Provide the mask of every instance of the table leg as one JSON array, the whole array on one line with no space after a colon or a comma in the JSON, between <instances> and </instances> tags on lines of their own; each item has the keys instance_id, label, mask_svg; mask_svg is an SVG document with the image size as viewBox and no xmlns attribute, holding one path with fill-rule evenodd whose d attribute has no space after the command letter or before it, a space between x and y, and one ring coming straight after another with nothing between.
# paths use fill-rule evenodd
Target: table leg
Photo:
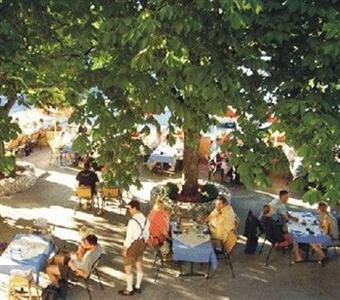
<instances>
[{"instance_id":1,"label":"table leg","mask_svg":"<svg viewBox=\"0 0 340 300\"><path fill-rule=\"evenodd\" d=\"M180 269L180 275L179 273L178 277L187 277L191 276L198 277L204 277L208 279L209 278L210 264L209 262L208 264L208 268L207 273L197 272L194 271L194 262L190 262L190 272L186 273L183 273L183 268L182 266L183 262L181 262L179 263Z\"/></svg>"}]
</instances>

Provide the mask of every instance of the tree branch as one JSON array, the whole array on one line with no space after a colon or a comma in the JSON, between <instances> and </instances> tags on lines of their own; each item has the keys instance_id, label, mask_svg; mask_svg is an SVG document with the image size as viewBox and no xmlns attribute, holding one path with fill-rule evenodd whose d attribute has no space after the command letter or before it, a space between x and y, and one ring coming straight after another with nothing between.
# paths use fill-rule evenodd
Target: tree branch
<instances>
[{"instance_id":1,"label":"tree branch","mask_svg":"<svg viewBox=\"0 0 340 300\"><path fill-rule=\"evenodd\" d=\"M16 94L14 97L14 93L13 95L9 95L7 99L7 103L4 105L4 109L9 113L12 108L16 102L17 98L16 100Z\"/></svg>"}]
</instances>

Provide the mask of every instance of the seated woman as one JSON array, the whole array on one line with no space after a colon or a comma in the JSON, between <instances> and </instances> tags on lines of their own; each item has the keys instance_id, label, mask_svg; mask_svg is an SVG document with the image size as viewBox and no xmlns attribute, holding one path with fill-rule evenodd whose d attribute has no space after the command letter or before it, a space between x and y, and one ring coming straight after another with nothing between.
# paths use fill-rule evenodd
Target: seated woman
<instances>
[{"instance_id":1,"label":"seated woman","mask_svg":"<svg viewBox=\"0 0 340 300\"><path fill-rule=\"evenodd\" d=\"M148 216L148 218L150 225L150 229L149 227L150 234L149 238L147 242L148 245L160 245L164 243L169 236L169 230L170 224L168 211L165 209L164 203L161 199L157 199L153 207Z\"/></svg>"},{"instance_id":2,"label":"seated woman","mask_svg":"<svg viewBox=\"0 0 340 300\"><path fill-rule=\"evenodd\" d=\"M86 226L82 226L79 231L80 237L81 238L80 243L78 247L77 252L75 253L78 259L79 259L83 258L87 250L86 251L85 243L85 239L89 234L90 236L90 232L89 230Z\"/></svg>"},{"instance_id":3,"label":"seated woman","mask_svg":"<svg viewBox=\"0 0 340 300\"><path fill-rule=\"evenodd\" d=\"M267 204L263 206L263 214L261 220L266 237L267 240L273 244L275 248L284 248L289 246L293 244L293 240L291 234L282 232L282 226L275 222L271 215L271 206ZM296 262L303 260L300 251L298 244L294 244L293 249L295 257Z\"/></svg>"},{"instance_id":4,"label":"seated woman","mask_svg":"<svg viewBox=\"0 0 340 300\"><path fill-rule=\"evenodd\" d=\"M271 215L271 210L270 206L267 204L263 206L263 214L261 219L265 234L266 234L266 239L272 243L276 247L282 248L287 247L292 244L292 236L288 233L283 233L280 226L275 222Z\"/></svg>"}]
</instances>

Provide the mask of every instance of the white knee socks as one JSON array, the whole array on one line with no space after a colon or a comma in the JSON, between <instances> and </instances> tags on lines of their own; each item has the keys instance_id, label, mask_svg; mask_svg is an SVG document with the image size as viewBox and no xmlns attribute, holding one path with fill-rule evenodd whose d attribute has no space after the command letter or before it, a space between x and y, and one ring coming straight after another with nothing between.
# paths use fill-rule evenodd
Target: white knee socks
<instances>
[{"instance_id":1,"label":"white knee socks","mask_svg":"<svg viewBox=\"0 0 340 300\"><path fill-rule=\"evenodd\" d=\"M137 272L136 284L135 287L139 289L141 287L141 283L143 278L143 272Z\"/></svg>"},{"instance_id":2,"label":"white knee socks","mask_svg":"<svg viewBox=\"0 0 340 300\"><path fill-rule=\"evenodd\" d=\"M126 274L127 292L128 291L130 292L133 291L133 274Z\"/></svg>"}]
</instances>

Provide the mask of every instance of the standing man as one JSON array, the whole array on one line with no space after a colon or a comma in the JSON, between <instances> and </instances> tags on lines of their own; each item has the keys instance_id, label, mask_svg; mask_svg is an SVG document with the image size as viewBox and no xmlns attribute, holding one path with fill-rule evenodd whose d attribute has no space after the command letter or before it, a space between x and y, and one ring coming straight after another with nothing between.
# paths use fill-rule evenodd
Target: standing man
<instances>
[{"instance_id":1,"label":"standing man","mask_svg":"<svg viewBox=\"0 0 340 300\"><path fill-rule=\"evenodd\" d=\"M146 241L149 236L149 223L144 215L140 212L140 202L134 199L128 203L128 210L131 217L128 223L126 237L124 243L123 253L124 261L124 270L126 274L126 280L127 286L125 290L120 290L119 293L124 296L131 296L135 293L141 293L141 283L143 278L143 274L142 261L144 250L146 246ZM133 277L132 268L135 264L137 273L135 286L133 286Z\"/></svg>"},{"instance_id":2,"label":"standing man","mask_svg":"<svg viewBox=\"0 0 340 300\"><path fill-rule=\"evenodd\" d=\"M275 221L279 221L283 225L290 220L291 220L297 223L298 219L290 215L287 210L286 206L289 198L288 193L289 192L285 190L281 190L279 193L279 198L273 200L269 203L270 209L270 215Z\"/></svg>"}]
</instances>

